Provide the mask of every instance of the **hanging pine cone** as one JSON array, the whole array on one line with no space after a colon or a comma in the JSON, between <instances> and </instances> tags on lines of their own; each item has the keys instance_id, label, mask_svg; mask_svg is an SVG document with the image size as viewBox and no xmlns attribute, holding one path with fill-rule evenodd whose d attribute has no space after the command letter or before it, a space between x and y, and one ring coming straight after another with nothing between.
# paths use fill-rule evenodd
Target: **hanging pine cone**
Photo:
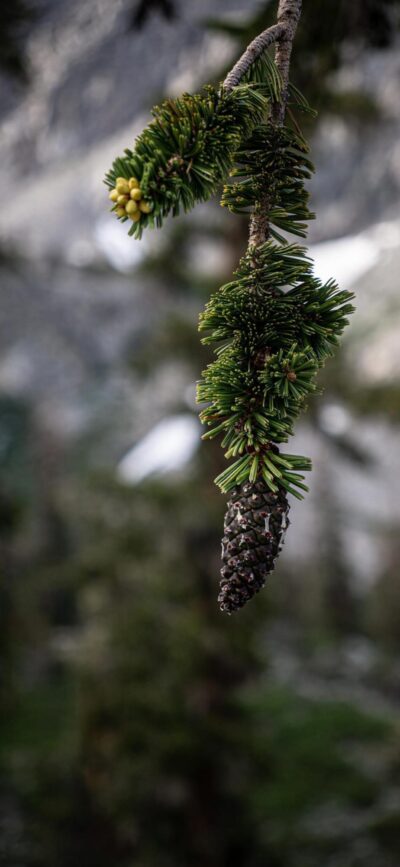
<instances>
[{"instance_id":1,"label":"hanging pine cone","mask_svg":"<svg viewBox=\"0 0 400 867\"><path fill-rule=\"evenodd\" d=\"M239 609L263 587L267 577L274 567L275 560L283 544L285 533L289 524L288 513L290 508L285 490L281 487L278 493L272 493L261 480L254 483L247 482L235 488L229 500L224 525L224 535L222 541L222 562L220 590L218 600L221 610L230 613Z\"/></svg>"}]
</instances>

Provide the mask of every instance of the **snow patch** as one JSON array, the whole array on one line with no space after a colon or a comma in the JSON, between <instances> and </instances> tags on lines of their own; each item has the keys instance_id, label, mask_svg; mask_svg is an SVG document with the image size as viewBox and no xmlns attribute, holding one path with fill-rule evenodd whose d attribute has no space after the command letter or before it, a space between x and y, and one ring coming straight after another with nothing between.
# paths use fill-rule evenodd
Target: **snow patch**
<instances>
[{"instance_id":1,"label":"snow patch","mask_svg":"<svg viewBox=\"0 0 400 867\"><path fill-rule=\"evenodd\" d=\"M358 279L375 265L379 258L380 248L374 239L361 235L356 235L317 244L310 247L310 256L314 261L314 273L320 279L325 282L333 277L342 289L350 289Z\"/></svg>"},{"instance_id":2,"label":"snow patch","mask_svg":"<svg viewBox=\"0 0 400 867\"><path fill-rule=\"evenodd\" d=\"M137 484L149 476L156 474L161 475L181 470L186 466L198 448L200 441L200 425L198 421L192 414L185 413L170 416L163 419L138 442L123 458L118 465L117 474L122 481L128 484Z\"/></svg>"}]
</instances>

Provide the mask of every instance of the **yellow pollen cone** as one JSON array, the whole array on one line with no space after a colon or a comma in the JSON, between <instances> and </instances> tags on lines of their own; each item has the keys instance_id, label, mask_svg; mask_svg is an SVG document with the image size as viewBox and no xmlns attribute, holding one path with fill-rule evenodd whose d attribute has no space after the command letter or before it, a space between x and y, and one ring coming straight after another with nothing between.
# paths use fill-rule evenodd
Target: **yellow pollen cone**
<instances>
[{"instance_id":1,"label":"yellow pollen cone","mask_svg":"<svg viewBox=\"0 0 400 867\"><path fill-rule=\"evenodd\" d=\"M139 210L132 214L129 214L130 219L134 222L138 222L140 220L141 216L141 212Z\"/></svg>"},{"instance_id":2,"label":"yellow pollen cone","mask_svg":"<svg viewBox=\"0 0 400 867\"><path fill-rule=\"evenodd\" d=\"M118 198L118 193L116 189L113 189L109 194L109 199L114 202L116 202Z\"/></svg>"},{"instance_id":3,"label":"yellow pollen cone","mask_svg":"<svg viewBox=\"0 0 400 867\"><path fill-rule=\"evenodd\" d=\"M126 212L130 215L137 212L138 208L138 206L135 201L131 200L127 203L126 208Z\"/></svg>"},{"instance_id":4,"label":"yellow pollen cone","mask_svg":"<svg viewBox=\"0 0 400 867\"><path fill-rule=\"evenodd\" d=\"M152 209L152 207L151 203L143 201L141 201L139 205L140 211L146 214L150 213Z\"/></svg>"},{"instance_id":5,"label":"yellow pollen cone","mask_svg":"<svg viewBox=\"0 0 400 867\"><path fill-rule=\"evenodd\" d=\"M128 195L129 195L129 186L128 181L124 180L121 180L117 182L116 189L119 195L123 194Z\"/></svg>"},{"instance_id":6,"label":"yellow pollen cone","mask_svg":"<svg viewBox=\"0 0 400 867\"><path fill-rule=\"evenodd\" d=\"M142 197L142 193L140 189L141 188L133 188L132 190L131 188L130 195L131 199L136 200L140 200Z\"/></svg>"},{"instance_id":7,"label":"yellow pollen cone","mask_svg":"<svg viewBox=\"0 0 400 867\"><path fill-rule=\"evenodd\" d=\"M118 207L115 212L119 218L120 217L126 216L126 213L125 208L121 207Z\"/></svg>"},{"instance_id":8,"label":"yellow pollen cone","mask_svg":"<svg viewBox=\"0 0 400 867\"><path fill-rule=\"evenodd\" d=\"M129 180L129 185L130 189L137 188L139 188L139 182L136 178L132 177Z\"/></svg>"},{"instance_id":9,"label":"yellow pollen cone","mask_svg":"<svg viewBox=\"0 0 400 867\"><path fill-rule=\"evenodd\" d=\"M128 201L128 196L126 195L119 195L117 199L117 203L122 206L125 206Z\"/></svg>"}]
</instances>

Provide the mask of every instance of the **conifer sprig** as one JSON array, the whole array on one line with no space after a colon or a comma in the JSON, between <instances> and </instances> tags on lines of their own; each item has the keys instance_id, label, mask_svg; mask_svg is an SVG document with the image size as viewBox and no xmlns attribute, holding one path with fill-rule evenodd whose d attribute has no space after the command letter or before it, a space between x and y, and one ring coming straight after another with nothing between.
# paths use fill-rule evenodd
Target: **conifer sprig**
<instances>
[{"instance_id":1,"label":"conifer sprig","mask_svg":"<svg viewBox=\"0 0 400 867\"><path fill-rule=\"evenodd\" d=\"M321 362L330 354L348 321L347 317L354 309L350 302L353 297L351 293L339 290L335 281L331 280L324 284L313 275L312 263L306 254L306 249L296 244L282 246L272 241L268 241L256 249L250 247L241 261L232 281L224 286L213 295L200 316L199 330L206 333L201 340L205 344L236 339L250 359L260 350L267 348L276 351L282 348L289 350L294 342L303 349L309 349Z\"/></svg>"},{"instance_id":2,"label":"conifer sprig","mask_svg":"<svg viewBox=\"0 0 400 867\"><path fill-rule=\"evenodd\" d=\"M131 218L133 223L128 234L140 238L146 226L161 227L167 215L177 216L182 210L187 212L198 202L206 201L215 193L231 171L235 154L242 140L256 124L261 122L266 115L270 98L275 98L278 92L278 83L275 75L271 75L266 84L245 83L229 92L222 87L218 90L211 86L206 86L200 94L185 94L177 99L169 99L153 109L154 119L136 139L134 149L126 148L124 156L116 158L104 181L112 193L119 180L136 178L143 198L150 206L147 212L139 211L140 219L128 213L119 213L117 200L112 209L122 221Z\"/></svg>"},{"instance_id":3,"label":"conifer sprig","mask_svg":"<svg viewBox=\"0 0 400 867\"><path fill-rule=\"evenodd\" d=\"M227 492L246 481L253 482L260 477L273 493L281 487L301 498L301 491L306 490L303 477L298 471L311 469L309 458L280 454L277 445L286 442L293 433L293 423L304 407L306 398L316 389L315 379L319 369L335 347L353 309L351 304L352 294L339 289L333 279L324 284L313 275L312 263L302 246L268 240L257 248L249 247L231 281L212 296L200 318L199 329L204 333L202 343L216 343L217 360L208 365L198 386L197 394L199 402L207 404L200 413L201 421L211 427L204 439L221 435L226 458L235 460L216 480L222 491Z\"/></svg>"},{"instance_id":4,"label":"conifer sprig","mask_svg":"<svg viewBox=\"0 0 400 867\"><path fill-rule=\"evenodd\" d=\"M258 125L238 150L235 157L235 167L231 173L231 179L241 178L224 187L221 204L233 212L250 215L255 206L268 190L269 235L284 243L284 238L277 229L305 238L307 232L307 222L315 216L308 208L309 195L304 186L304 181L310 178L314 169L308 157L309 148L304 139L289 127L278 127L271 123Z\"/></svg>"}]
</instances>

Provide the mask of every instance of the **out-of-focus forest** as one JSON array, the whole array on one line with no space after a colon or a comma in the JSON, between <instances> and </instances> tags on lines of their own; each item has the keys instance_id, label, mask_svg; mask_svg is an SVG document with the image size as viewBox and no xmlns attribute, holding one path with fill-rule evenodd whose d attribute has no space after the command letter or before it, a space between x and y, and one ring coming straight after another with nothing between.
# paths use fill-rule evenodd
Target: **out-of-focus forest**
<instances>
[{"instance_id":1,"label":"out-of-focus forest","mask_svg":"<svg viewBox=\"0 0 400 867\"><path fill-rule=\"evenodd\" d=\"M291 78L318 111L317 119L298 114L297 121L310 140L317 171L311 190L317 217L308 236L318 275L355 290L357 308L339 353L320 375L322 393L311 400L289 450L312 455L314 468L306 501L292 504L291 525L280 560L264 591L235 617L224 616L216 605L224 499L211 481L224 465L219 444L202 443L194 397L196 380L210 357L197 335L197 317L210 293L228 279L246 245L247 220L225 213L215 201L134 242L110 213L102 179L114 156L132 143L158 100L221 78L253 36L274 20L277 4L259 0L15 0L0 9L0 184L3 192L0 219L0 525L1 529L0 640L0 864L6 867L338 867L398 867L400 860L400 482L400 309L397 290L400 267L400 4L394 0L306 0L294 50Z\"/></svg>"}]
</instances>

